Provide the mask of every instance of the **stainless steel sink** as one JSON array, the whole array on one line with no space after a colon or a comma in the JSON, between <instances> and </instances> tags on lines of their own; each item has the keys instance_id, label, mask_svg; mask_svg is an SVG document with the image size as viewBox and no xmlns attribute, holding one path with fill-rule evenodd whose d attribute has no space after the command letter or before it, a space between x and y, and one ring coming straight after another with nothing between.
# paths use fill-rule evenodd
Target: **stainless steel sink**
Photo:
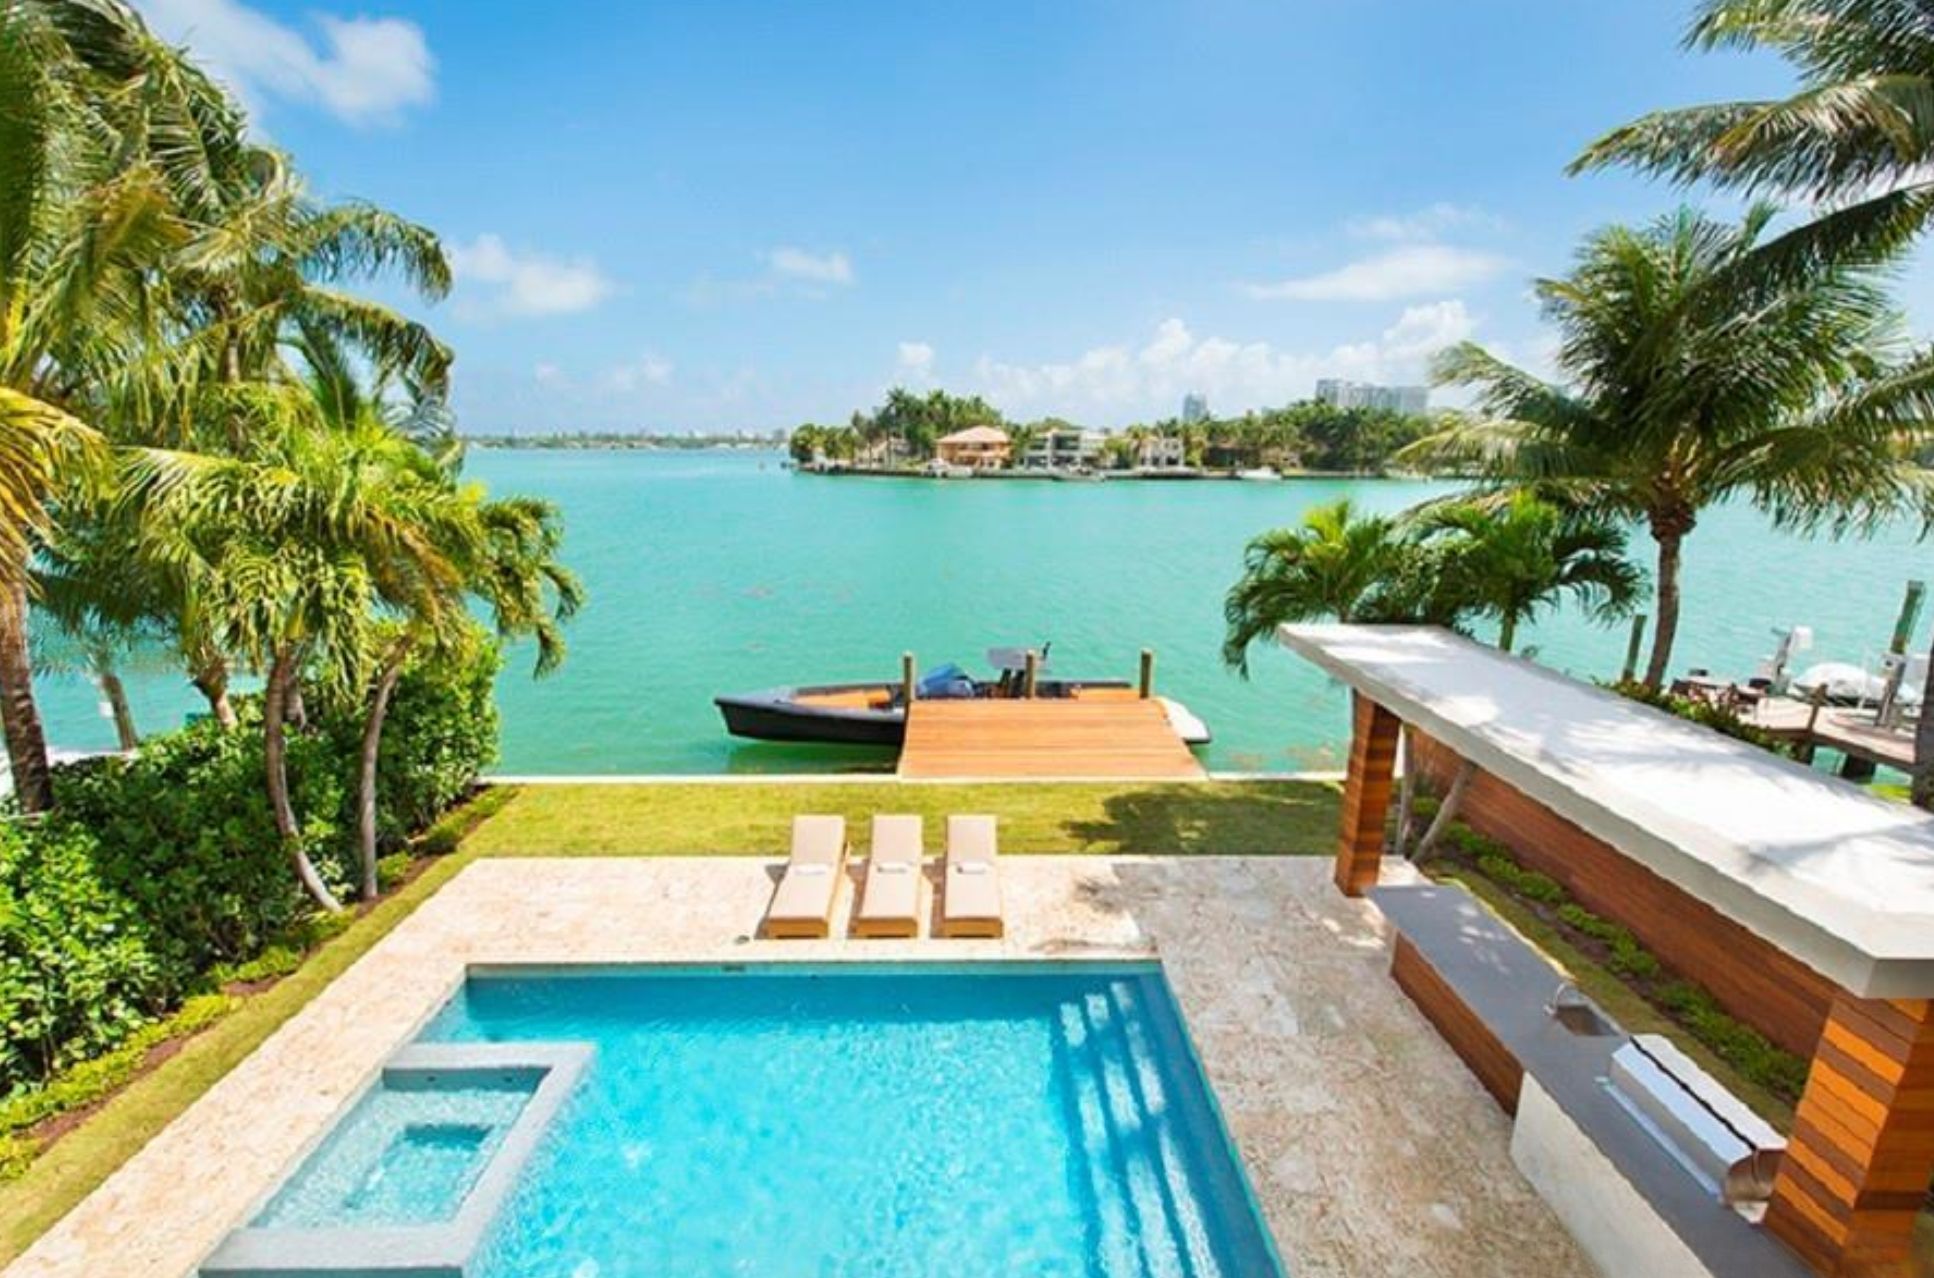
<instances>
[{"instance_id":1,"label":"stainless steel sink","mask_svg":"<svg viewBox=\"0 0 1934 1278\"><path fill-rule=\"evenodd\" d=\"M1562 982L1546 1006L1546 1013L1562 1027L1572 1034L1582 1036L1607 1036L1617 1032L1613 1026L1572 982Z\"/></svg>"}]
</instances>

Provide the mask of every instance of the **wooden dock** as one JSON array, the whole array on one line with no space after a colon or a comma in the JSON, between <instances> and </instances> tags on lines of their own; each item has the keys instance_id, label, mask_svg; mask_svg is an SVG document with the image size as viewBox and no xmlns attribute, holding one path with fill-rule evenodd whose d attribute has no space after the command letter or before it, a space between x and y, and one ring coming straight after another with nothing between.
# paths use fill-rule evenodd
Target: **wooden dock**
<instances>
[{"instance_id":1,"label":"wooden dock","mask_svg":"<svg viewBox=\"0 0 1934 1278\"><path fill-rule=\"evenodd\" d=\"M1049 699L915 701L910 710L897 774L905 779L1204 779L1207 774L1170 725L1160 701L1129 698L1097 700Z\"/></svg>"},{"instance_id":2,"label":"wooden dock","mask_svg":"<svg viewBox=\"0 0 1934 1278\"><path fill-rule=\"evenodd\" d=\"M1817 710L1809 703L1785 697L1767 697L1742 712L1742 720L1784 741L1797 744L1806 752L1820 748L1830 749L1865 763L1909 771L1914 767L1914 741L1911 732L1882 728L1875 723L1873 711L1823 707Z\"/></svg>"}]
</instances>

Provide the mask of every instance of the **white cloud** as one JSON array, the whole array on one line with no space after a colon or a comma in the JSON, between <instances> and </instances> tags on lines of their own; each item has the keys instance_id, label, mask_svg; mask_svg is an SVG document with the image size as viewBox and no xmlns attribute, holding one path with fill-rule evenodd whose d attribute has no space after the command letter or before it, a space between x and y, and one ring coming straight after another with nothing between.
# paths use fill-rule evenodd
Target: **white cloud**
<instances>
[{"instance_id":1,"label":"white cloud","mask_svg":"<svg viewBox=\"0 0 1934 1278\"><path fill-rule=\"evenodd\" d=\"M922 342L899 342L897 350L897 366L902 372L914 377L924 378L930 375L935 358L935 351L932 345Z\"/></svg>"},{"instance_id":2,"label":"white cloud","mask_svg":"<svg viewBox=\"0 0 1934 1278\"><path fill-rule=\"evenodd\" d=\"M646 354L638 360L618 365L607 374L606 383L611 389L623 393L631 393L648 386L661 387L671 385L676 368L670 360L654 354Z\"/></svg>"},{"instance_id":3,"label":"white cloud","mask_svg":"<svg viewBox=\"0 0 1934 1278\"><path fill-rule=\"evenodd\" d=\"M1507 227L1503 219L1478 207L1439 202L1407 214L1369 216L1351 220L1346 226L1347 233L1357 238L1403 241L1432 240L1450 230L1467 229L1502 231Z\"/></svg>"},{"instance_id":4,"label":"white cloud","mask_svg":"<svg viewBox=\"0 0 1934 1278\"><path fill-rule=\"evenodd\" d=\"M1246 283L1239 286L1247 296L1259 300L1336 301L1384 301L1443 294L1491 279L1509 264L1503 257L1484 251L1427 243L1402 245L1324 273L1268 283Z\"/></svg>"},{"instance_id":5,"label":"white cloud","mask_svg":"<svg viewBox=\"0 0 1934 1278\"><path fill-rule=\"evenodd\" d=\"M533 380L541 386L557 386L565 384L567 379L558 365L551 362L545 361L535 364L532 374Z\"/></svg>"},{"instance_id":6,"label":"white cloud","mask_svg":"<svg viewBox=\"0 0 1934 1278\"><path fill-rule=\"evenodd\" d=\"M319 12L312 16L319 40L237 0L147 0L141 7L154 29L166 39L185 44L216 75L252 104L270 97L317 106L352 124L392 123L405 108L428 104L435 96L435 62L420 26L397 17L341 16Z\"/></svg>"},{"instance_id":7,"label":"white cloud","mask_svg":"<svg viewBox=\"0 0 1934 1278\"><path fill-rule=\"evenodd\" d=\"M1396 323L1382 333L1379 342L1382 358L1393 361L1426 359L1445 347L1467 340L1474 332L1474 322L1462 300L1453 299L1406 308Z\"/></svg>"},{"instance_id":8,"label":"white cloud","mask_svg":"<svg viewBox=\"0 0 1934 1278\"><path fill-rule=\"evenodd\" d=\"M780 246L758 254L758 260L764 264L765 272L752 278L718 278L708 273L699 275L683 292L684 300L694 306L706 308L783 296L822 300L831 295L831 290L850 287L856 279L851 259L843 252L817 253L794 246Z\"/></svg>"},{"instance_id":9,"label":"white cloud","mask_svg":"<svg viewBox=\"0 0 1934 1278\"><path fill-rule=\"evenodd\" d=\"M1310 395L1317 377L1334 376L1381 382L1417 382L1424 378L1429 357L1439 348L1472 336L1476 323L1462 300L1451 299L1408 308L1376 337L1322 351L1302 352L1282 349L1266 341L1239 341L1217 336L1197 337L1180 318L1165 319L1140 346L1126 343L1093 348L1068 361L1018 365L983 357L975 366L973 388L1019 417L1055 414L1112 424L1174 413L1184 392L1205 392L1214 402L1233 408L1282 404Z\"/></svg>"},{"instance_id":10,"label":"white cloud","mask_svg":"<svg viewBox=\"0 0 1934 1278\"><path fill-rule=\"evenodd\" d=\"M499 235L484 233L467 245L450 245L447 250L457 282L459 311L471 318L548 316L586 311L595 307L614 292L614 285L588 256L563 261L538 253L514 252Z\"/></svg>"},{"instance_id":11,"label":"white cloud","mask_svg":"<svg viewBox=\"0 0 1934 1278\"><path fill-rule=\"evenodd\" d=\"M794 246L779 246L765 255L773 274L786 279L841 286L850 285L854 279L852 264L848 256L842 252L818 254Z\"/></svg>"}]
</instances>

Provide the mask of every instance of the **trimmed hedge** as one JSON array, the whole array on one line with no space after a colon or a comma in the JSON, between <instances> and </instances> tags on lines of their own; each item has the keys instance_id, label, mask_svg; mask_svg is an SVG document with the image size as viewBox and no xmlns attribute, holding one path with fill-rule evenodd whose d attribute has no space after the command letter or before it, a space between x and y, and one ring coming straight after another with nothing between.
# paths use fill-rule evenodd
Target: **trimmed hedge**
<instances>
[{"instance_id":1,"label":"trimmed hedge","mask_svg":"<svg viewBox=\"0 0 1934 1278\"><path fill-rule=\"evenodd\" d=\"M56 771L56 812L37 821L0 820L0 1103L9 1104L63 1071L124 1046L197 993L228 983L270 979L291 969L331 922L314 918L277 837L265 792L259 709L244 702L240 727L226 732L210 721L147 740L135 757L92 760ZM462 651L410 666L399 681L379 761L379 834L385 849L396 850L460 797L495 757L497 721L491 688L500 662L495 645L481 640ZM290 737L289 773L304 846L331 888L347 895L356 881L354 786L362 728L359 707L320 711L308 730ZM407 871L407 864L388 857L379 868L391 883Z\"/></svg>"},{"instance_id":2,"label":"trimmed hedge","mask_svg":"<svg viewBox=\"0 0 1934 1278\"><path fill-rule=\"evenodd\" d=\"M1604 966L1745 1078L1792 1105L1805 1086L1809 1062L1777 1046L1726 1012L1706 989L1670 970L1624 926L1598 915L1576 902L1554 878L1518 864L1507 847L1459 823L1452 823L1442 840L1454 859L1464 863L1518 899L1588 953L1602 954Z\"/></svg>"}]
</instances>

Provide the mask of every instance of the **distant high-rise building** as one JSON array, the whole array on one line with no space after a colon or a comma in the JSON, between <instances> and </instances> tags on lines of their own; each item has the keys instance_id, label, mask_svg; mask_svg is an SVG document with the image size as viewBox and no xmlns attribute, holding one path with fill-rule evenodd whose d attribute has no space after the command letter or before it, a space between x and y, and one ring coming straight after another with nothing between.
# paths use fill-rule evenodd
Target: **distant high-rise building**
<instances>
[{"instance_id":1,"label":"distant high-rise building","mask_svg":"<svg viewBox=\"0 0 1934 1278\"><path fill-rule=\"evenodd\" d=\"M1181 419L1184 424L1194 424L1209 420L1209 408L1206 396L1194 392L1185 394L1182 402Z\"/></svg>"},{"instance_id":2,"label":"distant high-rise building","mask_svg":"<svg viewBox=\"0 0 1934 1278\"><path fill-rule=\"evenodd\" d=\"M1315 394L1317 400L1345 409L1385 410L1420 416L1428 410L1429 389L1421 386L1387 386L1327 378L1317 380Z\"/></svg>"}]
</instances>

